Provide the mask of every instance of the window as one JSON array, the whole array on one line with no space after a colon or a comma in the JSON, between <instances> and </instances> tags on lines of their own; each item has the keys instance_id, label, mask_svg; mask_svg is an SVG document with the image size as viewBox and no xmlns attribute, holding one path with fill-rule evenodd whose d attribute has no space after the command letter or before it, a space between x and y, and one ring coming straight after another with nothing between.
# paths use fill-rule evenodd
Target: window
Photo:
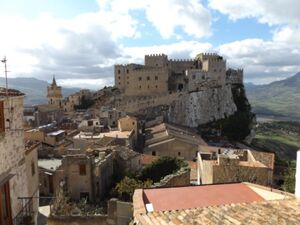
<instances>
[{"instance_id":1,"label":"window","mask_svg":"<svg viewBox=\"0 0 300 225\"><path fill-rule=\"evenodd\" d=\"M121 78L119 75L118 79L120 80Z\"/></svg>"},{"instance_id":2,"label":"window","mask_svg":"<svg viewBox=\"0 0 300 225\"><path fill-rule=\"evenodd\" d=\"M143 80L142 79L142 77L139 77L139 81Z\"/></svg>"},{"instance_id":3,"label":"window","mask_svg":"<svg viewBox=\"0 0 300 225\"><path fill-rule=\"evenodd\" d=\"M148 86L148 90L150 88L149 84Z\"/></svg>"},{"instance_id":4,"label":"window","mask_svg":"<svg viewBox=\"0 0 300 225\"><path fill-rule=\"evenodd\" d=\"M158 85L157 85L154 87L158 88Z\"/></svg>"},{"instance_id":5,"label":"window","mask_svg":"<svg viewBox=\"0 0 300 225\"><path fill-rule=\"evenodd\" d=\"M127 79L129 79L129 76L127 76Z\"/></svg>"},{"instance_id":6,"label":"window","mask_svg":"<svg viewBox=\"0 0 300 225\"><path fill-rule=\"evenodd\" d=\"M141 85L140 84L139 89L141 89Z\"/></svg>"},{"instance_id":7,"label":"window","mask_svg":"<svg viewBox=\"0 0 300 225\"><path fill-rule=\"evenodd\" d=\"M5 184L0 187L0 225L12 225L11 207L10 200L9 186L9 182L7 181Z\"/></svg>"},{"instance_id":8,"label":"window","mask_svg":"<svg viewBox=\"0 0 300 225\"><path fill-rule=\"evenodd\" d=\"M88 126L93 126L93 121L91 120L90 119L87 123Z\"/></svg>"},{"instance_id":9,"label":"window","mask_svg":"<svg viewBox=\"0 0 300 225\"><path fill-rule=\"evenodd\" d=\"M158 76L155 76L155 80L158 80Z\"/></svg>"},{"instance_id":10,"label":"window","mask_svg":"<svg viewBox=\"0 0 300 225\"><path fill-rule=\"evenodd\" d=\"M148 75L147 80L150 80L150 77Z\"/></svg>"},{"instance_id":11,"label":"window","mask_svg":"<svg viewBox=\"0 0 300 225\"><path fill-rule=\"evenodd\" d=\"M127 74L129 73L129 69L126 70Z\"/></svg>"},{"instance_id":12,"label":"window","mask_svg":"<svg viewBox=\"0 0 300 225\"><path fill-rule=\"evenodd\" d=\"M135 125L135 122L132 122L132 125Z\"/></svg>"},{"instance_id":13,"label":"window","mask_svg":"<svg viewBox=\"0 0 300 225\"><path fill-rule=\"evenodd\" d=\"M82 175L86 175L86 165L84 164L79 164L79 174Z\"/></svg>"},{"instance_id":14,"label":"window","mask_svg":"<svg viewBox=\"0 0 300 225\"><path fill-rule=\"evenodd\" d=\"M181 156L181 152L178 152L178 156Z\"/></svg>"},{"instance_id":15,"label":"window","mask_svg":"<svg viewBox=\"0 0 300 225\"><path fill-rule=\"evenodd\" d=\"M197 77L194 75L192 75L192 79L195 79Z\"/></svg>"},{"instance_id":16,"label":"window","mask_svg":"<svg viewBox=\"0 0 300 225\"><path fill-rule=\"evenodd\" d=\"M127 82L127 85L129 85L129 82Z\"/></svg>"},{"instance_id":17,"label":"window","mask_svg":"<svg viewBox=\"0 0 300 225\"><path fill-rule=\"evenodd\" d=\"M154 151L152 151L152 156L156 156L156 152Z\"/></svg>"},{"instance_id":18,"label":"window","mask_svg":"<svg viewBox=\"0 0 300 225\"><path fill-rule=\"evenodd\" d=\"M121 85L120 81L118 84Z\"/></svg>"},{"instance_id":19,"label":"window","mask_svg":"<svg viewBox=\"0 0 300 225\"><path fill-rule=\"evenodd\" d=\"M0 133L5 132L5 126L4 111L4 102L2 101L0 101Z\"/></svg>"},{"instance_id":20,"label":"window","mask_svg":"<svg viewBox=\"0 0 300 225\"><path fill-rule=\"evenodd\" d=\"M120 74L120 70L118 70L118 74Z\"/></svg>"},{"instance_id":21,"label":"window","mask_svg":"<svg viewBox=\"0 0 300 225\"><path fill-rule=\"evenodd\" d=\"M33 177L35 174L35 163L33 161L31 164L31 171Z\"/></svg>"}]
</instances>

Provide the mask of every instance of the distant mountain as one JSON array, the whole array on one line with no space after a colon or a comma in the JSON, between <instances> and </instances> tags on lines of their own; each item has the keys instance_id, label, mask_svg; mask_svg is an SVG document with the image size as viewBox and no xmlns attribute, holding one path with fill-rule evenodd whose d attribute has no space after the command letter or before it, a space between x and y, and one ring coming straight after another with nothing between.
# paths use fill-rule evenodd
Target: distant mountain
<instances>
[{"instance_id":1,"label":"distant mountain","mask_svg":"<svg viewBox=\"0 0 300 225\"><path fill-rule=\"evenodd\" d=\"M8 80L8 84L9 88L15 89L19 90L25 94L24 104L27 105L46 104L47 102L47 97L46 99L47 92L47 88L50 84L48 82L34 78L22 78L18 77L20 78L9 78ZM76 92L80 90L80 88L70 88L62 87L62 93L64 97ZM1 77L0 78L0 86L5 87L5 78Z\"/></svg>"},{"instance_id":2,"label":"distant mountain","mask_svg":"<svg viewBox=\"0 0 300 225\"><path fill-rule=\"evenodd\" d=\"M286 79L280 81L276 81L266 85L257 85L246 83L245 85L248 98L251 104L254 111L258 114L281 116L291 117L299 119L300 117L300 72L299 72L293 76Z\"/></svg>"}]
</instances>

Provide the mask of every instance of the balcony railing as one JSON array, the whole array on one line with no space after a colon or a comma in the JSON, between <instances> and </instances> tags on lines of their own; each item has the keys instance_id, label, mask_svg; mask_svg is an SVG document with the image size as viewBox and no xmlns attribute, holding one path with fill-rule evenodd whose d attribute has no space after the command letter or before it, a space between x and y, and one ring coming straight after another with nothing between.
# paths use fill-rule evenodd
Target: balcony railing
<instances>
[{"instance_id":1,"label":"balcony railing","mask_svg":"<svg viewBox=\"0 0 300 225\"><path fill-rule=\"evenodd\" d=\"M34 217L33 202L33 198L31 197L24 197L18 199L22 201L22 208L18 214L17 214L13 220L13 225L34 225Z\"/></svg>"}]
</instances>

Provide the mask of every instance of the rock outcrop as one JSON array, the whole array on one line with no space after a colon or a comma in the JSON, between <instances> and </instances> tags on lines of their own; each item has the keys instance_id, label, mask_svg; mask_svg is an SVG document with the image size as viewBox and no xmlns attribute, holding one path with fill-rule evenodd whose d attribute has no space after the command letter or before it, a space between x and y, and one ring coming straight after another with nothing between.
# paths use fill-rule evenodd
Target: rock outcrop
<instances>
[{"instance_id":1,"label":"rock outcrop","mask_svg":"<svg viewBox=\"0 0 300 225\"><path fill-rule=\"evenodd\" d=\"M233 114L237 109L237 108L234 102L230 85L226 85L226 86L218 88L211 88L206 90L195 92L182 94L176 101L172 102L169 108L168 116L168 120L174 123L190 127L196 127L199 125L207 123L212 121L221 119Z\"/></svg>"}]
</instances>

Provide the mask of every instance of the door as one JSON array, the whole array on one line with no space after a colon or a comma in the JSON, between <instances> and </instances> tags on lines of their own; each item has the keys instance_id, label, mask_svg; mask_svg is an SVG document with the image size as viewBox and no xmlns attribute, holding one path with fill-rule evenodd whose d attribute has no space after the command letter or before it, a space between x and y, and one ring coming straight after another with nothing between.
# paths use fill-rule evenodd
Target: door
<instances>
[{"instance_id":1,"label":"door","mask_svg":"<svg viewBox=\"0 0 300 225\"><path fill-rule=\"evenodd\" d=\"M5 184L0 187L0 225L12 225L11 209L10 198L9 186L9 182L6 182Z\"/></svg>"}]
</instances>

